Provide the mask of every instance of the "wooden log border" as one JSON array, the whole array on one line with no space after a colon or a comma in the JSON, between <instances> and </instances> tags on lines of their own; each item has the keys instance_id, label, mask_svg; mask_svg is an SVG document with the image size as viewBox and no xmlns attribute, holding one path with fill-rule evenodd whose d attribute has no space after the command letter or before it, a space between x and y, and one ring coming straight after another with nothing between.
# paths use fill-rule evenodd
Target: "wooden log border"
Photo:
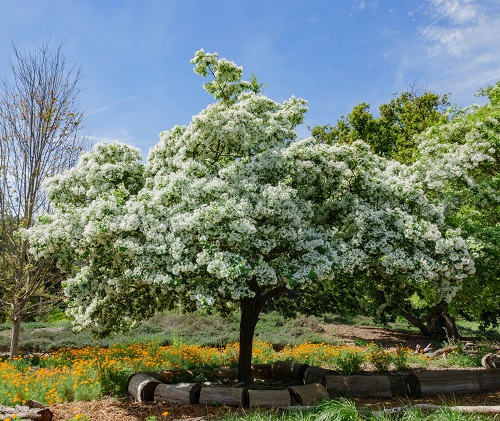
<instances>
[{"instance_id":1,"label":"wooden log border","mask_svg":"<svg viewBox=\"0 0 500 421\"><path fill-rule=\"evenodd\" d=\"M324 385L331 397L337 397L341 396L352 397L387 398L392 398L391 384L388 376L380 375L369 375L365 376L361 375L343 376L334 375L330 376L328 375L324 377Z\"/></svg>"},{"instance_id":2,"label":"wooden log border","mask_svg":"<svg viewBox=\"0 0 500 421\"><path fill-rule=\"evenodd\" d=\"M474 394L493 391L500 390L500 369L481 369L477 370L452 370L430 371L410 373L407 378L407 385L410 396L414 397L433 396L452 394L458 395L463 394Z\"/></svg>"},{"instance_id":3,"label":"wooden log border","mask_svg":"<svg viewBox=\"0 0 500 421\"><path fill-rule=\"evenodd\" d=\"M227 387L206 383L203 387L195 377L201 374L211 382L229 378L236 379L238 369L230 368L218 368L211 370L194 369L190 370L175 369L158 372L139 372L130 376L127 381L127 391L138 402L160 400L169 401L167 396L155 398L155 391L159 384L166 390L172 389L174 404L179 399L195 405L202 392L205 396L201 403L208 404L224 404L234 406L253 406L273 407L280 408L288 405L284 391L290 395L292 404L309 405L316 401L315 394L305 386L317 387L317 383L321 384L331 397L344 396L375 398L387 398L402 394L405 388L405 394L414 397L454 394L458 395L500 391L500 368L486 369L419 371L407 374L403 373L392 373L388 375L363 375L341 376L333 370L286 361L278 361L273 364L253 364L252 369L255 379L273 379L282 382L280 386L258 386L253 393L242 387ZM182 397L182 387L177 383L168 383L169 379L185 376L187 381L194 385L192 394ZM274 406L271 401L273 395L279 399ZM224 397L225 390L229 397ZM252 394L254 402L250 402Z\"/></svg>"}]
</instances>

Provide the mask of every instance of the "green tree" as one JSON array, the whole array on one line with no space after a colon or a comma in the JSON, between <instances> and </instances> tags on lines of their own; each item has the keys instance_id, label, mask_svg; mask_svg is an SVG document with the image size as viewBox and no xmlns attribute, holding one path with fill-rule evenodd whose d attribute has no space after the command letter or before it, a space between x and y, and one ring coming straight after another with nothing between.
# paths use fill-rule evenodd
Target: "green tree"
<instances>
[{"instance_id":1,"label":"green tree","mask_svg":"<svg viewBox=\"0 0 500 421\"><path fill-rule=\"evenodd\" d=\"M358 302L347 303L347 308L365 312L384 320L391 314L403 315L426 335L442 339L459 337L454 316L461 314L469 318L481 321L484 326L497 324L500 313L498 297L500 292L498 267L499 245L498 217L499 165L498 149L500 145L498 140L499 101L498 84L481 92L490 100L483 107L474 106L446 115L447 98L428 93L422 95L417 103L416 97L407 93L380 107L381 115L377 120L369 114L367 104L358 105L347 118L342 120L333 128L327 130L323 127L313 129L313 133L325 142L352 142L355 138L364 136L377 154L395 159L408 164L408 177L418 181L427 193L427 198L437 204L441 203L446 215L445 221L447 226L460 229L475 257L476 276L465 278L461 288L451 300L438 301L425 299L420 292L409 289L392 290L393 282L380 282L373 271L367 278L366 274L357 274L351 284L358 284L358 292L364 298ZM383 147L379 139L389 139L386 144L391 148Z\"/></svg>"},{"instance_id":2,"label":"green tree","mask_svg":"<svg viewBox=\"0 0 500 421\"><path fill-rule=\"evenodd\" d=\"M311 132L314 137L328 143L350 143L361 139L370 145L374 153L384 157L408 164L414 162L417 158L416 152L417 148L414 137L431 126L449 121L448 111L451 109L448 95L441 96L437 94L411 86L409 90L404 92L400 96L392 98L388 103L380 105L378 118L372 115L369 104L363 102L355 106L351 112L346 117L342 116L335 126L328 125L312 127Z\"/></svg>"},{"instance_id":3,"label":"green tree","mask_svg":"<svg viewBox=\"0 0 500 421\"><path fill-rule=\"evenodd\" d=\"M415 165L422 173L437 167L441 169L437 181L427 177L426 188L435 196L435 200L440 200L446 203L447 224L460 228L469 245L475 259L476 275L464 281L463 286L451 303L450 309L456 314L481 321L483 327L498 325L500 314L500 268L499 264L500 250L500 82L479 92L489 100L482 106L475 106L461 110L450 124L437 125L421 135L418 140L420 144L420 163ZM457 170L457 163L461 163L461 167Z\"/></svg>"}]
</instances>

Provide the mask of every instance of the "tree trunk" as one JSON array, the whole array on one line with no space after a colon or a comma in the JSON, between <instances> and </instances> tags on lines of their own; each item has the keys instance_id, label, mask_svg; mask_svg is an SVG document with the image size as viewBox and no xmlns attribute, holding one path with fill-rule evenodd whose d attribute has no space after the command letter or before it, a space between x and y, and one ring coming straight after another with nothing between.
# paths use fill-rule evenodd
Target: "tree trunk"
<instances>
[{"instance_id":1,"label":"tree trunk","mask_svg":"<svg viewBox=\"0 0 500 421\"><path fill-rule=\"evenodd\" d=\"M11 332L11 338L10 353L9 358L11 360L17 356L19 352L19 339L21 328L21 318L20 313L17 309L13 309L13 326Z\"/></svg>"},{"instance_id":2,"label":"tree trunk","mask_svg":"<svg viewBox=\"0 0 500 421\"><path fill-rule=\"evenodd\" d=\"M431 330L434 334L434 338L442 340L457 340L462 339L460 335L457 328L455 319L444 310L436 314L431 314L428 318L428 324Z\"/></svg>"},{"instance_id":3,"label":"tree trunk","mask_svg":"<svg viewBox=\"0 0 500 421\"><path fill-rule=\"evenodd\" d=\"M43 298L41 295L39 298L37 309L37 321L40 322L41 320L43 308Z\"/></svg>"},{"instance_id":4,"label":"tree trunk","mask_svg":"<svg viewBox=\"0 0 500 421\"><path fill-rule=\"evenodd\" d=\"M430 313L426 318L419 318L409 313L403 312L402 314L409 322L415 326L425 335L437 340L444 341L452 339L453 340L457 340L461 339L455 320L447 311L447 303L439 303Z\"/></svg>"},{"instance_id":5,"label":"tree trunk","mask_svg":"<svg viewBox=\"0 0 500 421\"><path fill-rule=\"evenodd\" d=\"M244 384L251 384L253 380L252 369L252 350L254 333L261 309L256 298L246 298L241 301L240 333L239 340L240 349L238 367L238 381Z\"/></svg>"}]
</instances>

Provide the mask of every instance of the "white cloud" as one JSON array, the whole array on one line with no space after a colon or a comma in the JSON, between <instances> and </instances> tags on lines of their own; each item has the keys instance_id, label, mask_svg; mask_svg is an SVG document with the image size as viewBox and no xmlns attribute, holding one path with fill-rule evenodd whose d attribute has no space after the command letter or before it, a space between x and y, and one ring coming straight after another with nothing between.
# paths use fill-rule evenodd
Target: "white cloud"
<instances>
[{"instance_id":1,"label":"white cloud","mask_svg":"<svg viewBox=\"0 0 500 421\"><path fill-rule=\"evenodd\" d=\"M469 53L473 54L478 49L488 48L494 50L498 50L500 35L500 17L498 7L499 3L495 1L491 2L491 7L486 7L473 0L428 0L427 14L433 17L432 22L421 27L419 32L422 39L428 43L427 50L429 56L433 57L439 54L446 54L457 57L465 56Z\"/></svg>"},{"instance_id":2,"label":"white cloud","mask_svg":"<svg viewBox=\"0 0 500 421\"><path fill-rule=\"evenodd\" d=\"M421 29L421 34L423 38L430 42L430 45L427 49L429 56L433 57L443 52L446 52L454 56L460 56L470 50L467 40L473 28L452 28L436 26L428 26Z\"/></svg>"},{"instance_id":3,"label":"white cloud","mask_svg":"<svg viewBox=\"0 0 500 421\"><path fill-rule=\"evenodd\" d=\"M433 15L439 18L444 17L449 19L453 24L461 24L472 21L475 19L478 14L478 5L472 0L430 0L431 6L431 11Z\"/></svg>"},{"instance_id":4,"label":"white cloud","mask_svg":"<svg viewBox=\"0 0 500 421\"><path fill-rule=\"evenodd\" d=\"M423 5L407 13L408 19L415 20L420 26L416 29L415 38L410 43L405 42L403 47L395 51L399 52L398 62L394 70L395 83L407 83L412 80L427 84L430 89L440 93L451 92L453 100L464 105L470 104L477 90L500 80L500 2L496 0L427 0ZM398 57L396 52L389 57Z\"/></svg>"}]
</instances>

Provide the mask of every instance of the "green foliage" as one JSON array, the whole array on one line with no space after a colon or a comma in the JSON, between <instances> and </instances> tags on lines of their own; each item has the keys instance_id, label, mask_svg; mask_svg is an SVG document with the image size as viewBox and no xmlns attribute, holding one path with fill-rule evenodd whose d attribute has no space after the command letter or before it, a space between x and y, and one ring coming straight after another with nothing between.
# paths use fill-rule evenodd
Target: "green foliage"
<instances>
[{"instance_id":1,"label":"green foliage","mask_svg":"<svg viewBox=\"0 0 500 421\"><path fill-rule=\"evenodd\" d=\"M127 389L127 380L134 372L134 368L125 366L123 367L108 367L104 365L99 367L98 376L99 381L102 386L100 392L105 396L126 396L128 392Z\"/></svg>"},{"instance_id":2,"label":"green foliage","mask_svg":"<svg viewBox=\"0 0 500 421\"><path fill-rule=\"evenodd\" d=\"M471 107L457 114L452 123L432 128L426 136L430 145L438 152L437 156L430 159L433 165L439 165L438 160L452 153L459 157L455 151L469 147L476 152L466 163L466 172L457 177L452 177L443 182L443 188L437 190L435 200L443 201L447 206L447 222L452 226L460 228L475 259L475 276L464 280L462 288L454 298L451 304L451 310L468 318L480 321L483 330L491 326L497 326L500 316L500 264L500 197L498 193L500 189L500 120L500 81L496 84L489 86L480 93L489 100L482 106ZM432 148L424 147L421 152L431 152Z\"/></svg>"},{"instance_id":3,"label":"green foliage","mask_svg":"<svg viewBox=\"0 0 500 421\"><path fill-rule=\"evenodd\" d=\"M384 349L377 347L370 354L368 358L371 363L375 366L376 370L381 372L385 372L389 371L389 367L393 361L392 353L389 352Z\"/></svg>"},{"instance_id":4,"label":"green foliage","mask_svg":"<svg viewBox=\"0 0 500 421\"><path fill-rule=\"evenodd\" d=\"M417 146L414 136L434 125L446 122L450 118L446 111L450 109L449 96L445 95L441 96L437 94L411 86L409 90L397 97L395 96L387 103L380 105L379 109L380 117L375 117L370 111L370 104L363 102L357 105L346 117L342 116L335 126L328 125L312 127L311 132L314 137L328 143L346 143L350 144L360 139L369 144L374 152L378 155L397 160L403 163L411 163L418 157Z\"/></svg>"},{"instance_id":5,"label":"green foliage","mask_svg":"<svg viewBox=\"0 0 500 421\"><path fill-rule=\"evenodd\" d=\"M498 194L500 187L500 82L479 92L489 100L485 105L458 110L450 108L447 95L441 96L426 91L420 92L413 87L407 92L380 106L380 116L371 115L368 103L358 104L347 117L343 117L333 126L328 125L311 128L313 136L326 143L351 143L360 138L366 141L377 154L409 165L413 172L428 175L423 177L422 188L428 192L427 199L440 204L446 209L446 226L460 229L475 260L475 275L464 279L462 287L450 302L451 297L441 302L435 300L429 305L429 298L419 292L401 288L388 291L380 284L376 285L350 278L347 282L357 293L345 294L347 298L326 291L319 299L320 305L325 296L333 300L342 312L353 308L376 317L385 322L390 312L410 315L426 334L440 334L439 329L432 331L429 327L438 323L442 315L453 321L448 312L455 317L460 314L471 320L479 321L483 330L497 325L500 318L500 265L500 200ZM406 304L404 310L388 306L387 297ZM409 300L409 295L420 301L419 306L414 306ZM309 310L307 303L299 303L304 310ZM308 301L307 290L301 300ZM454 331L447 334L459 336Z\"/></svg>"},{"instance_id":6,"label":"green foliage","mask_svg":"<svg viewBox=\"0 0 500 421\"><path fill-rule=\"evenodd\" d=\"M360 371L362 363L366 361L366 356L362 353L358 351L344 350L335 358L335 366L342 374L347 375L351 375L355 373Z\"/></svg>"}]
</instances>

